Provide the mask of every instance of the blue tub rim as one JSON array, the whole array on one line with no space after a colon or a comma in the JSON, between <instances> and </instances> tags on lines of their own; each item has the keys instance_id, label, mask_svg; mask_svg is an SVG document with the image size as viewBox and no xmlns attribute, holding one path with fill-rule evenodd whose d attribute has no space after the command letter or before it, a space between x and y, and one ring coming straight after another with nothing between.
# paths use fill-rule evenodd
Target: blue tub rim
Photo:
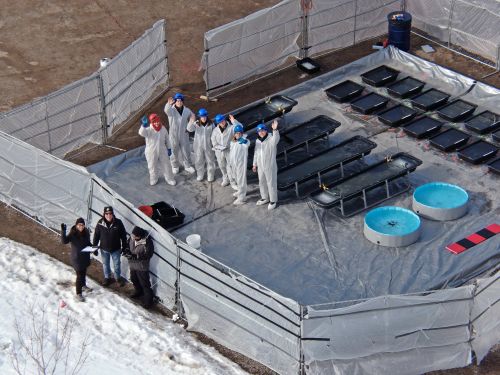
<instances>
[{"instance_id":1,"label":"blue tub rim","mask_svg":"<svg viewBox=\"0 0 500 375\"><path fill-rule=\"evenodd\" d=\"M419 216L414 212L412 210L397 206L381 206L383 207L378 207L367 212L364 218L364 224L372 231L382 236L389 237L406 237L411 235L420 230L421 226L421 220ZM398 211L403 212L409 216L413 217L416 221L418 225L415 229L412 229L407 232L400 234L389 234L381 232L373 228L367 221L367 217L381 211Z\"/></svg>"},{"instance_id":2,"label":"blue tub rim","mask_svg":"<svg viewBox=\"0 0 500 375\"><path fill-rule=\"evenodd\" d=\"M413 200L422 206L431 209L438 209L442 210L444 209L449 210L458 208L462 207L468 203L470 197L466 190L457 185L439 181L431 182L419 186L414 190L413 195ZM432 186L430 185L441 186L446 186L454 189L459 191L464 194L465 200L464 202L455 206L451 207L446 207L446 208L427 205L416 197L416 194L421 191L426 187Z\"/></svg>"}]
</instances>

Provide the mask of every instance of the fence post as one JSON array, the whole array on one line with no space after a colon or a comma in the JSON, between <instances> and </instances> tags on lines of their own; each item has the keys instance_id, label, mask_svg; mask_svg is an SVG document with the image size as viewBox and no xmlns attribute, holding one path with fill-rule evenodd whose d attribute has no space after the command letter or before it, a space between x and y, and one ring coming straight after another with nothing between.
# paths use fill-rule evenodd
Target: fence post
<instances>
[{"instance_id":1,"label":"fence post","mask_svg":"<svg viewBox=\"0 0 500 375\"><path fill-rule=\"evenodd\" d=\"M45 120L47 127L47 132L49 147L48 153L52 153L51 135L49 123L47 105L47 97L45 97L44 101L43 101L45 109Z\"/></svg>"},{"instance_id":2,"label":"fence post","mask_svg":"<svg viewBox=\"0 0 500 375\"><path fill-rule=\"evenodd\" d=\"M400 7L402 12L405 12L406 10L406 0L401 0L401 5Z\"/></svg>"},{"instance_id":3,"label":"fence post","mask_svg":"<svg viewBox=\"0 0 500 375\"><path fill-rule=\"evenodd\" d=\"M303 326L304 308L302 305L298 305L300 306L300 318L299 316L300 322L300 328L299 349L299 354L300 358L299 367L299 375L305 375L305 362L304 357L303 342L302 337L303 339Z\"/></svg>"},{"instance_id":4,"label":"fence post","mask_svg":"<svg viewBox=\"0 0 500 375\"><path fill-rule=\"evenodd\" d=\"M91 176L91 181L89 194L88 198L87 207L88 208L86 220L87 226L90 227L92 214L92 210L93 192L94 184L94 180Z\"/></svg>"},{"instance_id":5,"label":"fence post","mask_svg":"<svg viewBox=\"0 0 500 375\"><path fill-rule=\"evenodd\" d=\"M354 23L353 38L353 45L357 44L356 43L356 37L357 19L357 0L354 1L355 5Z\"/></svg>"},{"instance_id":6,"label":"fence post","mask_svg":"<svg viewBox=\"0 0 500 375\"><path fill-rule=\"evenodd\" d=\"M206 86L206 99L208 103L209 101L209 87L210 89L209 80L209 67L208 62L209 64L208 57L209 49L207 45L207 41L205 37L204 38L204 46L205 66L205 70L206 80L205 78Z\"/></svg>"},{"instance_id":7,"label":"fence post","mask_svg":"<svg viewBox=\"0 0 500 375\"><path fill-rule=\"evenodd\" d=\"M500 69L500 45L498 45L497 48L497 53L496 70L499 71Z\"/></svg>"},{"instance_id":8,"label":"fence post","mask_svg":"<svg viewBox=\"0 0 500 375\"><path fill-rule=\"evenodd\" d=\"M448 28L448 33L449 31L448 40L448 48L450 48L451 44L451 37L452 25L453 11L455 3L455 0L451 0L450 6L450 10Z\"/></svg>"},{"instance_id":9,"label":"fence post","mask_svg":"<svg viewBox=\"0 0 500 375\"><path fill-rule=\"evenodd\" d=\"M166 26L166 22L164 19L163 24L164 39L163 41L165 49L165 56L166 64L165 62L167 73L167 89L169 88L170 78L170 72L168 64L168 54L167 35Z\"/></svg>"},{"instance_id":10,"label":"fence post","mask_svg":"<svg viewBox=\"0 0 500 375\"><path fill-rule=\"evenodd\" d=\"M176 262L177 260L176 269L176 280L175 285L176 289L175 294L175 304L177 313L179 317L184 318L184 312L182 307L181 296L181 289L180 285L181 279L181 261L180 248L177 243L178 242L175 242L177 254L177 257Z\"/></svg>"},{"instance_id":11,"label":"fence post","mask_svg":"<svg viewBox=\"0 0 500 375\"><path fill-rule=\"evenodd\" d=\"M97 72L98 92L99 92L100 110L100 117L102 132L102 144L106 144L107 142L108 136L107 127L108 129L106 110L105 96L104 93L103 82L101 74L102 68Z\"/></svg>"},{"instance_id":12,"label":"fence post","mask_svg":"<svg viewBox=\"0 0 500 375\"><path fill-rule=\"evenodd\" d=\"M302 15L301 19L302 27L302 44L299 55L300 59L308 57L309 42L308 41L308 15L309 11L312 7L312 0L301 0L301 5Z\"/></svg>"}]
</instances>

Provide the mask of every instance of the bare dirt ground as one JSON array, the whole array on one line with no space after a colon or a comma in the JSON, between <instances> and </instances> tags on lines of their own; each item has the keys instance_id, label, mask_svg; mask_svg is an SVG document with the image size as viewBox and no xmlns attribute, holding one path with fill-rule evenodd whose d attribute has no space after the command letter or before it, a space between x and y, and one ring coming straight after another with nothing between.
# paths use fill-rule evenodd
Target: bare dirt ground
<instances>
[{"instance_id":1,"label":"bare dirt ground","mask_svg":"<svg viewBox=\"0 0 500 375\"><path fill-rule=\"evenodd\" d=\"M167 97L180 90L187 96L186 105L194 110L204 106L211 113L226 112L301 82L309 77L295 68L291 68L219 98L217 102L206 102L198 99L206 90L199 67L203 47L203 32L240 18L262 8L277 4L279 0L236 0L224 2L212 0L193 0L188 3L160 0L143 1L135 0L97 0L86 2L71 0L34 1L30 0L0 0L0 111L5 111L51 92L65 85L88 75L96 70L102 57L113 57L137 38L157 20L163 18L167 19L167 42L169 54L170 90L147 110L164 116L162 109ZM68 248L60 244L58 236L4 204L0 204L0 235L34 247L68 264ZM500 74L496 73L486 78L481 78L495 71L420 38L412 36L412 53L499 88ZM325 73L373 52L371 45L381 37L317 59ZM432 374L487 375L500 374L500 349L496 348L480 365L445 371L437 371ZM138 113L112 140L111 145L128 151L143 144L143 139L137 135L137 119L144 113ZM258 374L273 373L269 369L221 346L201 335L200 340L211 344L250 373ZM101 146L70 158L74 163L88 165L115 155L121 151ZM90 270L91 277L98 281L102 281L102 272L99 264L93 264ZM431 44L437 51L431 54L424 53L420 48L422 44ZM112 289L118 293L126 294L131 287L120 288L113 284Z\"/></svg>"}]
</instances>

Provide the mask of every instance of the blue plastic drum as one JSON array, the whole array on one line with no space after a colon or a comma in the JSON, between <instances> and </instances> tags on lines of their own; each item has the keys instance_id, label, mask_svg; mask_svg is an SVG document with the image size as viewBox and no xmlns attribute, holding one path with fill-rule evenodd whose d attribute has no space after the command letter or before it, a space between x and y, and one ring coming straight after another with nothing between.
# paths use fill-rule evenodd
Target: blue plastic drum
<instances>
[{"instance_id":1,"label":"blue plastic drum","mask_svg":"<svg viewBox=\"0 0 500 375\"><path fill-rule=\"evenodd\" d=\"M386 206L374 209L367 213L365 217L364 230L365 237L370 241L376 244L384 246L398 247L407 246L415 242L419 238L421 223L420 218L410 210L399 207L391 206Z\"/></svg>"},{"instance_id":2,"label":"blue plastic drum","mask_svg":"<svg viewBox=\"0 0 500 375\"><path fill-rule=\"evenodd\" d=\"M467 211L467 207L469 196L465 190L458 186L441 182L434 182L422 185L415 189L413 196L413 210L418 214L426 218L441 221L455 220L463 216Z\"/></svg>"},{"instance_id":3,"label":"blue plastic drum","mask_svg":"<svg viewBox=\"0 0 500 375\"><path fill-rule=\"evenodd\" d=\"M388 34L389 44L393 45L398 48L404 51L408 52L410 48L411 25L412 17L410 13L401 11L396 11L388 14Z\"/></svg>"}]
</instances>

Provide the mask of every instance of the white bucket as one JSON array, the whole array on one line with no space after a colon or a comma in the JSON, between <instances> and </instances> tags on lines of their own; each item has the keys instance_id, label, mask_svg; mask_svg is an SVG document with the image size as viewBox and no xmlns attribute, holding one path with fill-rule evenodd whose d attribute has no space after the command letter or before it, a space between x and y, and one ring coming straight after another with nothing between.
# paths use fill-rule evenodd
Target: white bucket
<instances>
[{"instance_id":1,"label":"white bucket","mask_svg":"<svg viewBox=\"0 0 500 375\"><path fill-rule=\"evenodd\" d=\"M104 68L109 64L110 60L109 58L104 58L100 59L100 67L103 68Z\"/></svg>"},{"instance_id":2,"label":"white bucket","mask_svg":"<svg viewBox=\"0 0 500 375\"><path fill-rule=\"evenodd\" d=\"M199 249L201 245L201 239L200 235L196 234L191 234L186 237L186 243L192 247L196 249Z\"/></svg>"}]
</instances>

